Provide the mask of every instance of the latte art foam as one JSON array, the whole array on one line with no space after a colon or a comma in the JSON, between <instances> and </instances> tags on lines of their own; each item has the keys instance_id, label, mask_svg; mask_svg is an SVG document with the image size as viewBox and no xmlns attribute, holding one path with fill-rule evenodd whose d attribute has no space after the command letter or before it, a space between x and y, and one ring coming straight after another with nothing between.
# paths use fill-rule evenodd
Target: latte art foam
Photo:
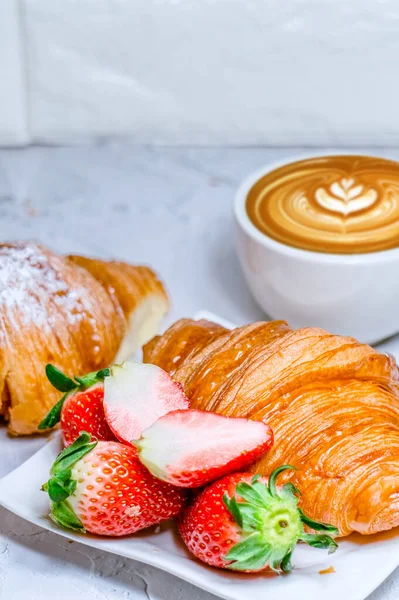
<instances>
[{"instance_id":1,"label":"latte art foam","mask_svg":"<svg viewBox=\"0 0 399 600\"><path fill-rule=\"evenodd\" d=\"M361 156L328 156L308 159L285 165L263 176L248 192L246 206L249 218L258 229L270 237L282 243L303 249L331 253L365 253L399 247L399 163L384 159Z\"/></svg>"}]
</instances>

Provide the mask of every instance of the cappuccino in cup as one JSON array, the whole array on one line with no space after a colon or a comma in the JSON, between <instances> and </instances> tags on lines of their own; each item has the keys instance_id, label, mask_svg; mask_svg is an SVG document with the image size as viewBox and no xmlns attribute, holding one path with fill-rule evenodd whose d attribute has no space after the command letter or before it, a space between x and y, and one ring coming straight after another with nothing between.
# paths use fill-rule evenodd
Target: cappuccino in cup
<instances>
[{"instance_id":1,"label":"cappuccino in cup","mask_svg":"<svg viewBox=\"0 0 399 600\"><path fill-rule=\"evenodd\" d=\"M263 175L248 191L246 199L246 211L250 220L256 228L269 237L283 244L300 249L324 253L343 254L361 254L391 249L399 246L399 163L381 158L352 155L338 155L309 158L281 166Z\"/></svg>"}]
</instances>

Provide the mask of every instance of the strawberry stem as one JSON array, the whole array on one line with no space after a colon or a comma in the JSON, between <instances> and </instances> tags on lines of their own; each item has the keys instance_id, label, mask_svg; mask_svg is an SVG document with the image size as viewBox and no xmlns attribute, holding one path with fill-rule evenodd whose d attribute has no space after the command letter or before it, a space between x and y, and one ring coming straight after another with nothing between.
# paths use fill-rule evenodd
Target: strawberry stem
<instances>
[{"instance_id":1,"label":"strawberry stem","mask_svg":"<svg viewBox=\"0 0 399 600\"><path fill-rule=\"evenodd\" d=\"M81 389L85 390L95 385L101 381L104 381L104 378L110 374L110 369L102 369L102 370L95 372L90 373L80 377L75 376L74 378L79 385Z\"/></svg>"},{"instance_id":2,"label":"strawberry stem","mask_svg":"<svg viewBox=\"0 0 399 600\"><path fill-rule=\"evenodd\" d=\"M316 522L305 515L298 506L298 489L290 482L277 489L276 481L279 474L285 470L295 468L289 465L282 465L271 473L267 486L259 480L259 476L254 476L249 484L243 481L236 485L236 496L229 498L225 493L224 502L240 530L240 541L234 546L230 550L224 558L228 562L227 567L234 570L247 571L261 570L267 566L277 572L288 572L292 570L291 557L297 542L302 541L316 548L323 548L328 549L330 554L336 550L337 544L328 534L338 535L338 530L331 525ZM304 524L323 533L315 534L309 534L304 532Z\"/></svg>"}]
</instances>

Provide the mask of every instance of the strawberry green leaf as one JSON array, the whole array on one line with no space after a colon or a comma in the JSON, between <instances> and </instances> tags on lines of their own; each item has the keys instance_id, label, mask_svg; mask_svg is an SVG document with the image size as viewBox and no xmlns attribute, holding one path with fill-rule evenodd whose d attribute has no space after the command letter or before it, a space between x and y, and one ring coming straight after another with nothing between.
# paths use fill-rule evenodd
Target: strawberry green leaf
<instances>
[{"instance_id":1,"label":"strawberry green leaf","mask_svg":"<svg viewBox=\"0 0 399 600\"><path fill-rule=\"evenodd\" d=\"M238 505L240 516L242 523L241 527L244 532L250 533L257 530L261 529L262 525L262 516L261 512L258 507L245 503L241 502Z\"/></svg>"},{"instance_id":2,"label":"strawberry green leaf","mask_svg":"<svg viewBox=\"0 0 399 600\"><path fill-rule=\"evenodd\" d=\"M281 565L286 555L285 553L285 549L279 549L278 551L273 554L270 558L269 562L269 566L271 570L279 574L282 570Z\"/></svg>"},{"instance_id":3,"label":"strawberry green leaf","mask_svg":"<svg viewBox=\"0 0 399 600\"><path fill-rule=\"evenodd\" d=\"M278 497L278 492L276 486L276 481L279 474L284 471L289 469L293 470L297 470L294 466L290 465L281 465L281 466L275 469L271 474L269 478L269 490L270 494L274 497Z\"/></svg>"},{"instance_id":4,"label":"strawberry green leaf","mask_svg":"<svg viewBox=\"0 0 399 600\"><path fill-rule=\"evenodd\" d=\"M240 496L245 500L257 506L263 506L263 501L262 497L258 492L254 485L250 485L245 482L240 482L236 487L236 493Z\"/></svg>"},{"instance_id":5,"label":"strawberry green leaf","mask_svg":"<svg viewBox=\"0 0 399 600\"><path fill-rule=\"evenodd\" d=\"M272 499L272 497L267 486L259 481L254 481L256 482L252 484L252 486L256 491L261 498L262 500L263 505L268 504Z\"/></svg>"},{"instance_id":6,"label":"strawberry green leaf","mask_svg":"<svg viewBox=\"0 0 399 600\"><path fill-rule=\"evenodd\" d=\"M269 560L271 552L270 548L266 545L264 546L259 546L255 547L251 555L244 559L239 560L235 561L229 565L229 569L243 571L257 571L265 567Z\"/></svg>"},{"instance_id":7,"label":"strawberry green leaf","mask_svg":"<svg viewBox=\"0 0 399 600\"><path fill-rule=\"evenodd\" d=\"M86 432L82 432L75 441L75 442L61 452L56 459L52 467L50 472L53 476L58 475L61 470L68 469L89 452L97 445L97 441L91 442L90 434Z\"/></svg>"},{"instance_id":8,"label":"strawberry green leaf","mask_svg":"<svg viewBox=\"0 0 399 600\"><path fill-rule=\"evenodd\" d=\"M52 503L50 512L50 516L53 521L57 524L65 528L80 532L85 534L85 530L81 522L75 514L67 502L64 500L60 502L56 502Z\"/></svg>"},{"instance_id":9,"label":"strawberry green leaf","mask_svg":"<svg viewBox=\"0 0 399 600\"><path fill-rule=\"evenodd\" d=\"M97 372L97 379L101 381L104 381L105 377L111 376L110 375L110 369L108 368L104 368Z\"/></svg>"},{"instance_id":10,"label":"strawberry green leaf","mask_svg":"<svg viewBox=\"0 0 399 600\"><path fill-rule=\"evenodd\" d=\"M262 477L261 474L258 474L254 475L251 481L252 485L253 484L256 482Z\"/></svg>"},{"instance_id":11,"label":"strawberry green leaf","mask_svg":"<svg viewBox=\"0 0 399 600\"><path fill-rule=\"evenodd\" d=\"M240 511L238 507L238 503L234 497L230 499L229 498L226 493L223 497L223 500L226 507L229 511L233 517L236 523L241 527L243 526L243 522L242 517Z\"/></svg>"},{"instance_id":12,"label":"strawberry green leaf","mask_svg":"<svg viewBox=\"0 0 399 600\"><path fill-rule=\"evenodd\" d=\"M71 469L63 469L65 470L58 471L57 474L57 479L59 482L64 484L65 483L69 482L71 478Z\"/></svg>"},{"instance_id":13,"label":"strawberry green leaf","mask_svg":"<svg viewBox=\"0 0 399 600\"><path fill-rule=\"evenodd\" d=\"M75 382L71 378L67 377L64 373L52 365L48 363L45 368L47 377L51 384L59 391L63 392L63 393L72 391L73 389L77 387Z\"/></svg>"},{"instance_id":14,"label":"strawberry green leaf","mask_svg":"<svg viewBox=\"0 0 399 600\"><path fill-rule=\"evenodd\" d=\"M262 549L268 549L270 553L271 547L264 543L260 532L254 532L242 541L238 543L229 551L225 557L226 560L240 561L247 560L252 556L257 553Z\"/></svg>"},{"instance_id":15,"label":"strawberry green leaf","mask_svg":"<svg viewBox=\"0 0 399 600\"><path fill-rule=\"evenodd\" d=\"M60 421L62 408L64 403L66 399L70 392L66 392L62 397L53 407L43 420L42 420L38 426L38 430L44 430L53 428L56 424Z\"/></svg>"},{"instance_id":16,"label":"strawberry green leaf","mask_svg":"<svg viewBox=\"0 0 399 600\"><path fill-rule=\"evenodd\" d=\"M301 493L297 487L291 482L288 482L282 486L282 489L288 493L293 495L296 496L301 496Z\"/></svg>"},{"instance_id":17,"label":"strawberry green leaf","mask_svg":"<svg viewBox=\"0 0 399 600\"><path fill-rule=\"evenodd\" d=\"M71 479L67 482L63 482L56 478L52 478L47 482L46 490L50 498L54 502L59 502L68 498L75 491L76 487L76 481Z\"/></svg>"},{"instance_id":18,"label":"strawberry green leaf","mask_svg":"<svg viewBox=\"0 0 399 600\"><path fill-rule=\"evenodd\" d=\"M280 565L281 571L285 573L289 573L293 568L291 561L292 554L292 550L290 550L285 556L282 560Z\"/></svg>"},{"instance_id":19,"label":"strawberry green leaf","mask_svg":"<svg viewBox=\"0 0 399 600\"><path fill-rule=\"evenodd\" d=\"M329 549L329 554L335 552L339 545L329 536L324 534L306 534L304 533L300 539L305 542L309 545L315 548L325 549Z\"/></svg>"},{"instance_id":20,"label":"strawberry green leaf","mask_svg":"<svg viewBox=\"0 0 399 600\"><path fill-rule=\"evenodd\" d=\"M267 550L271 553L271 548L263 542L262 536L260 532L254 532L242 541L233 546L224 558L225 560L240 561L245 561L249 559L253 556L258 554L260 550Z\"/></svg>"},{"instance_id":21,"label":"strawberry green leaf","mask_svg":"<svg viewBox=\"0 0 399 600\"><path fill-rule=\"evenodd\" d=\"M302 510L298 508L302 522L312 529L316 531L320 531L331 534L336 535L339 533L337 528L331 525L315 521L309 517L304 514Z\"/></svg>"}]
</instances>

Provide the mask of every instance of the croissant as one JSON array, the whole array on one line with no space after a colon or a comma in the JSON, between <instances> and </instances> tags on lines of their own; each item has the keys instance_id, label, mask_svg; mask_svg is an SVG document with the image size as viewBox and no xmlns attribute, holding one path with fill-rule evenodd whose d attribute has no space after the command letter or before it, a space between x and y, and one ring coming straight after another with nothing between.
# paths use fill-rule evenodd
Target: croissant
<instances>
[{"instance_id":1,"label":"croissant","mask_svg":"<svg viewBox=\"0 0 399 600\"><path fill-rule=\"evenodd\" d=\"M354 531L369 534L399 526L399 370L393 358L380 353L352 338L333 335L319 328L291 329L285 321L259 322L229 331L211 322L182 320L171 327L163 336L155 338L144 347L144 359L165 368L182 384L194 408L213 411L225 415L267 421L274 431L275 441L274 448L252 467L253 471L268 474L277 466L286 463L296 466L297 471L287 476L302 491L302 509L316 520L334 524L344 537Z\"/></svg>"},{"instance_id":2,"label":"croissant","mask_svg":"<svg viewBox=\"0 0 399 600\"><path fill-rule=\"evenodd\" d=\"M30 434L36 432L40 421L59 398L59 394L48 382L45 375L45 366L49 361L70 375L79 375L108 366L114 359L123 360L154 334L162 317L168 309L168 298L161 283L149 268L129 266L123 263L102 261L75 256L69 257L59 256L39 244L29 243L0 244L0 414L7 422L11 434Z\"/></svg>"}]
</instances>

